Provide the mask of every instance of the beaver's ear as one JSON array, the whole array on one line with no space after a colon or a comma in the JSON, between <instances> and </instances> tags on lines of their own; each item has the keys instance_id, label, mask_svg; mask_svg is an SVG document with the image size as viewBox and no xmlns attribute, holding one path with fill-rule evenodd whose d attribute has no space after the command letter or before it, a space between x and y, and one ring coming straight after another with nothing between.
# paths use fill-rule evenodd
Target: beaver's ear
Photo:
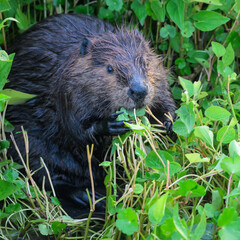
<instances>
[{"instance_id":1,"label":"beaver's ear","mask_svg":"<svg viewBox=\"0 0 240 240\"><path fill-rule=\"evenodd\" d=\"M84 55L88 54L91 44L91 41L89 39L85 38L84 38L82 42L80 50L81 56L86 56Z\"/></svg>"}]
</instances>

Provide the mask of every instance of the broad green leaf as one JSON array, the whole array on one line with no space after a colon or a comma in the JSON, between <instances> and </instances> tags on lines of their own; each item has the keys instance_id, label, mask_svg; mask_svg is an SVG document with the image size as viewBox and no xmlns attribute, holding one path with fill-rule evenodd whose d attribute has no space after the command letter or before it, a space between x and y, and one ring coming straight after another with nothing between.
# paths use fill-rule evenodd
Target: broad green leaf
<instances>
[{"instance_id":1,"label":"broad green leaf","mask_svg":"<svg viewBox=\"0 0 240 240\"><path fill-rule=\"evenodd\" d=\"M193 96L194 92L194 86L192 82L181 77L179 77L179 79L180 83L184 90L186 90L188 93L189 97Z\"/></svg>"},{"instance_id":2,"label":"broad green leaf","mask_svg":"<svg viewBox=\"0 0 240 240\"><path fill-rule=\"evenodd\" d=\"M23 31L27 29L28 28L29 28L28 18L27 17L20 9L17 9L17 13L15 17L16 18L18 22L17 23L18 28Z\"/></svg>"},{"instance_id":3,"label":"broad green leaf","mask_svg":"<svg viewBox=\"0 0 240 240\"><path fill-rule=\"evenodd\" d=\"M140 184L135 184L134 192L135 194L139 194L143 192L143 186Z\"/></svg>"},{"instance_id":4,"label":"broad green leaf","mask_svg":"<svg viewBox=\"0 0 240 240\"><path fill-rule=\"evenodd\" d=\"M173 157L168 153L165 151L159 150L157 151L158 155L153 151L150 152L145 159L145 162L146 166L151 168L160 170L161 169L164 167L160 159L159 158L160 157L166 166L168 159L171 163L173 161ZM159 157L158 156L159 154Z\"/></svg>"},{"instance_id":5,"label":"broad green leaf","mask_svg":"<svg viewBox=\"0 0 240 240\"><path fill-rule=\"evenodd\" d=\"M184 1L182 0L169 0L167 6L167 11L172 21L182 30L184 26Z\"/></svg>"},{"instance_id":6,"label":"broad green leaf","mask_svg":"<svg viewBox=\"0 0 240 240\"><path fill-rule=\"evenodd\" d=\"M113 11L116 10L114 11L119 11L121 10L123 5L123 1L121 0L106 0L106 3L109 8L109 10Z\"/></svg>"},{"instance_id":7,"label":"broad green leaf","mask_svg":"<svg viewBox=\"0 0 240 240\"><path fill-rule=\"evenodd\" d=\"M151 4L151 9L155 15L158 21L159 20L160 22L164 22L165 18L165 7L164 3L158 0L153 0L149 3Z\"/></svg>"},{"instance_id":8,"label":"broad green leaf","mask_svg":"<svg viewBox=\"0 0 240 240\"><path fill-rule=\"evenodd\" d=\"M202 208L201 204L198 208L200 219L200 221L196 228L192 231L190 237L191 235L191 239L198 240L202 239L202 237L205 232L206 228L206 216L203 210L203 208L200 212L199 208Z\"/></svg>"},{"instance_id":9,"label":"broad green leaf","mask_svg":"<svg viewBox=\"0 0 240 240\"><path fill-rule=\"evenodd\" d=\"M9 10L11 8L8 0L1 0L0 3L0 12L3 12Z\"/></svg>"},{"instance_id":10,"label":"broad green leaf","mask_svg":"<svg viewBox=\"0 0 240 240\"><path fill-rule=\"evenodd\" d=\"M0 61L9 61L9 57L6 51L2 50L0 50Z\"/></svg>"},{"instance_id":11,"label":"broad green leaf","mask_svg":"<svg viewBox=\"0 0 240 240\"><path fill-rule=\"evenodd\" d=\"M113 19L114 17L114 15L112 11L108 9L101 7L100 8L98 14L98 18L105 19Z\"/></svg>"},{"instance_id":12,"label":"broad green leaf","mask_svg":"<svg viewBox=\"0 0 240 240\"><path fill-rule=\"evenodd\" d=\"M53 230L54 234L57 234L63 232L67 226L66 224L58 221L56 221L52 223L51 228Z\"/></svg>"},{"instance_id":13,"label":"broad green leaf","mask_svg":"<svg viewBox=\"0 0 240 240\"><path fill-rule=\"evenodd\" d=\"M4 173L4 178L9 182L15 183L13 182L18 178L19 174L15 169L7 169Z\"/></svg>"},{"instance_id":14,"label":"broad green leaf","mask_svg":"<svg viewBox=\"0 0 240 240\"><path fill-rule=\"evenodd\" d=\"M42 235L47 236L52 234L52 230L46 225L44 224L40 224L38 225L39 231Z\"/></svg>"},{"instance_id":15,"label":"broad green leaf","mask_svg":"<svg viewBox=\"0 0 240 240\"><path fill-rule=\"evenodd\" d=\"M169 218L165 220L163 224L160 225L161 232L165 235L164 236L168 237L172 237L171 236L176 230L173 220L173 218Z\"/></svg>"},{"instance_id":16,"label":"broad green leaf","mask_svg":"<svg viewBox=\"0 0 240 240\"><path fill-rule=\"evenodd\" d=\"M235 156L233 159L229 157L227 157L223 159L221 164L220 165L224 171L226 171L230 176L233 172L236 176L240 177L240 158L239 156Z\"/></svg>"},{"instance_id":17,"label":"broad green leaf","mask_svg":"<svg viewBox=\"0 0 240 240\"><path fill-rule=\"evenodd\" d=\"M233 158L237 156L240 156L240 143L235 140L233 140L229 145L229 153L231 158Z\"/></svg>"},{"instance_id":18,"label":"broad green leaf","mask_svg":"<svg viewBox=\"0 0 240 240\"><path fill-rule=\"evenodd\" d=\"M15 212L19 212L21 209L21 205L18 203L14 204L13 202L12 204L10 204L5 208L5 212L11 214Z\"/></svg>"},{"instance_id":19,"label":"broad green leaf","mask_svg":"<svg viewBox=\"0 0 240 240\"><path fill-rule=\"evenodd\" d=\"M123 209L119 210L118 214L117 215L116 227L125 234L130 235L131 235L138 230L139 227L138 222L137 215L135 211L131 208L125 208L127 209Z\"/></svg>"},{"instance_id":20,"label":"broad green leaf","mask_svg":"<svg viewBox=\"0 0 240 240\"><path fill-rule=\"evenodd\" d=\"M215 54L218 58L224 55L226 51L225 47L221 44L217 42L214 42L213 40L212 45L212 49Z\"/></svg>"},{"instance_id":21,"label":"broad green leaf","mask_svg":"<svg viewBox=\"0 0 240 240\"><path fill-rule=\"evenodd\" d=\"M8 103L11 105L13 105L22 104L31 99L37 96L35 95L21 92L11 89L5 89L0 92L0 93L4 94L10 97L11 97L11 98Z\"/></svg>"},{"instance_id":22,"label":"broad green leaf","mask_svg":"<svg viewBox=\"0 0 240 240\"><path fill-rule=\"evenodd\" d=\"M222 139L222 143L229 143L233 140L235 139L235 131L232 127L226 126L222 127L222 128L218 130L217 135L217 141L219 141L219 143Z\"/></svg>"},{"instance_id":23,"label":"broad green leaf","mask_svg":"<svg viewBox=\"0 0 240 240\"><path fill-rule=\"evenodd\" d=\"M229 117L230 117L231 114L225 109L221 107L217 106L212 106L208 108L205 112L205 116L213 120L217 121L225 119Z\"/></svg>"},{"instance_id":24,"label":"broad green leaf","mask_svg":"<svg viewBox=\"0 0 240 240\"><path fill-rule=\"evenodd\" d=\"M139 20L140 24L143 26L145 19L147 16L146 10L145 7L140 0L134 0L131 5L131 8L134 12Z\"/></svg>"},{"instance_id":25,"label":"broad green leaf","mask_svg":"<svg viewBox=\"0 0 240 240\"><path fill-rule=\"evenodd\" d=\"M182 168L180 164L176 162L170 162L169 167L169 176L171 177L175 174L179 172ZM166 176L168 172L167 173L167 168L164 168L164 169Z\"/></svg>"},{"instance_id":26,"label":"broad green leaf","mask_svg":"<svg viewBox=\"0 0 240 240\"><path fill-rule=\"evenodd\" d=\"M223 203L223 191L221 189L217 188L216 187L213 191L212 189L212 203L214 207L216 210L220 209Z\"/></svg>"},{"instance_id":27,"label":"broad green leaf","mask_svg":"<svg viewBox=\"0 0 240 240\"><path fill-rule=\"evenodd\" d=\"M230 20L230 18L225 17L220 14L216 12L210 11L202 10L193 15L193 17L192 17L195 21L194 23L195 27L202 31L211 31L223 24L224 24Z\"/></svg>"},{"instance_id":28,"label":"broad green leaf","mask_svg":"<svg viewBox=\"0 0 240 240\"><path fill-rule=\"evenodd\" d=\"M51 202L52 204L60 206L61 205L59 199L57 197L51 196L50 199L51 197Z\"/></svg>"},{"instance_id":29,"label":"broad green leaf","mask_svg":"<svg viewBox=\"0 0 240 240\"><path fill-rule=\"evenodd\" d=\"M186 38L190 38L195 30L195 29L190 21L186 21L185 23L184 21L183 29L181 31L182 36Z\"/></svg>"},{"instance_id":30,"label":"broad green leaf","mask_svg":"<svg viewBox=\"0 0 240 240\"><path fill-rule=\"evenodd\" d=\"M18 187L14 184L7 181L3 180L0 179L0 201L6 198L17 191L18 189Z\"/></svg>"},{"instance_id":31,"label":"broad green leaf","mask_svg":"<svg viewBox=\"0 0 240 240\"><path fill-rule=\"evenodd\" d=\"M176 34L176 28L174 26L167 24L165 26L160 29L160 36L163 38L167 38L168 36L172 38L174 38Z\"/></svg>"},{"instance_id":32,"label":"broad green leaf","mask_svg":"<svg viewBox=\"0 0 240 240\"><path fill-rule=\"evenodd\" d=\"M223 56L222 60L225 66L229 66L233 61L235 57L234 51L232 47L231 43L229 43L226 49L226 51L224 55Z\"/></svg>"},{"instance_id":33,"label":"broad green leaf","mask_svg":"<svg viewBox=\"0 0 240 240\"><path fill-rule=\"evenodd\" d=\"M126 122L123 123L128 127L134 132L135 132L140 135L143 136L144 136L144 132L146 131L145 127L142 125L133 124Z\"/></svg>"},{"instance_id":34,"label":"broad green leaf","mask_svg":"<svg viewBox=\"0 0 240 240\"><path fill-rule=\"evenodd\" d=\"M165 209L167 200L168 194L164 194L151 206L148 212L150 222L152 222L154 224L160 224L161 221L165 213Z\"/></svg>"},{"instance_id":35,"label":"broad green leaf","mask_svg":"<svg viewBox=\"0 0 240 240\"><path fill-rule=\"evenodd\" d=\"M179 115L180 119L175 122L173 126L173 131L182 136L190 136L191 132L192 133L195 120L195 114L193 108L194 107L192 102L191 102L188 104L183 105L175 112Z\"/></svg>"},{"instance_id":36,"label":"broad green leaf","mask_svg":"<svg viewBox=\"0 0 240 240\"><path fill-rule=\"evenodd\" d=\"M173 211L173 221L175 226L177 230L181 235L184 239L185 240L190 240L190 235L189 230L186 223L184 219L182 219L182 222L179 216L178 209L178 204L176 204ZM183 224L184 222L184 226Z\"/></svg>"},{"instance_id":37,"label":"broad green leaf","mask_svg":"<svg viewBox=\"0 0 240 240\"><path fill-rule=\"evenodd\" d=\"M218 226L221 227L231 223L232 222L238 217L238 211L237 213L236 209L232 208L227 208L223 209L223 211L220 215L217 222Z\"/></svg>"},{"instance_id":38,"label":"broad green leaf","mask_svg":"<svg viewBox=\"0 0 240 240\"><path fill-rule=\"evenodd\" d=\"M209 130L209 127L205 126L198 126L200 127L195 127L195 131L194 132L195 136L200 138L202 140L207 144L213 148L214 148L213 143L213 134L211 130Z\"/></svg>"},{"instance_id":39,"label":"broad green leaf","mask_svg":"<svg viewBox=\"0 0 240 240\"><path fill-rule=\"evenodd\" d=\"M216 210L216 209L213 204L206 203L204 206L205 211L208 218L213 218L215 214Z\"/></svg>"},{"instance_id":40,"label":"broad green leaf","mask_svg":"<svg viewBox=\"0 0 240 240\"><path fill-rule=\"evenodd\" d=\"M200 197L205 195L206 193L205 188L202 186L198 184L193 180L192 179L188 179L188 180L180 182L179 183L179 189L177 191L178 194L187 197Z\"/></svg>"},{"instance_id":41,"label":"broad green leaf","mask_svg":"<svg viewBox=\"0 0 240 240\"><path fill-rule=\"evenodd\" d=\"M208 158L201 158L200 154L198 153L191 153L189 154L185 154L186 158L188 159L190 163L206 162L208 162L211 160Z\"/></svg>"},{"instance_id":42,"label":"broad green leaf","mask_svg":"<svg viewBox=\"0 0 240 240\"><path fill-rule=\"evenodd\" d=\"M234 221L233 221L227 225L222 227L219 231L218 233L220 237L220 239L225 240L239 240L240 232L240 218L238 218Z\"/></svg>"}]
</instances>

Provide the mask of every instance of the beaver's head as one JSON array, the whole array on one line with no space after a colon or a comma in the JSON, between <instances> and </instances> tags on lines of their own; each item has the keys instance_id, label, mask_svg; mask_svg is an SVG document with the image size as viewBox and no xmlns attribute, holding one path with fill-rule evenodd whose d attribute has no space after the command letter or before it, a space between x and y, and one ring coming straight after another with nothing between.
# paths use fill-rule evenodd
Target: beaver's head
<instances>
[{"instance_id":1,"label":"beaver's head","mask_svg":"<svg viewBox=\"0 0 240 240\"><path fill-rule=\"evenodd\" d=\"M79 101L87 105L88 113L91 108L96 115L104 117L108 116L123 107L127 109L137 109L153 103L157 82L161 77L158 72L157 69L160 62L152 52L147 41L143 37L137 30L129 30L119 29L114 33L108 32L96 37L88 37L83 40L80 47L80 56L71 69L71 78L74 78L74 85L71 90L72 97L75 104ZM83 111L82 106L79 106L79 111Z\"/></svg>"}]
</instances>

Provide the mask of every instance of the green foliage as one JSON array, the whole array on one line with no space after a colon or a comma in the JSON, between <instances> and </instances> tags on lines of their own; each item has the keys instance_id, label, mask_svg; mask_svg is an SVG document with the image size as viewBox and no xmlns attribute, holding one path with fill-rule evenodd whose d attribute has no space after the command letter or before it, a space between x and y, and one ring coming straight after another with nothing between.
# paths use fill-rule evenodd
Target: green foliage
<instances>
[{"instance_id":1,"label":"green foliage","mask_svg":"<svg viewBox=\"0 0 240 240\"><path fill-rule=\"evenodd\" d=\"M138 27L143 34L151 41L156 52L164 55L163 64L174 71L174 79L170 79L171 88L178 105L177 119L172 126L177 138L175 142L165 135L165 127L159 123L151 125L145 115L148 110L141 109L136 111L119 110L118 121L134 120L136 123L125 123L132 130L122 136L115 137L110 152L111 161L103 161L99 167L103 167L107 173L105 180L107 209L104 225L92 220L89 228L86 220L75 221L65 215L57 198L43 191L33 184L32 174L28 168L24 167L28 174L25 179L19 171L20 165L15 165L5 157L9 144L1 132L0 151L3 159L0 163L0 198L4 203L0 212L1 226L0 239L15 239L19 236L25 239L32 239L42 235L48 237L53 235L55 239L82 238L85 233L85 239L161 239L165 240L196 239L238 239L240 234L240 212L239 208L240 194L239 184L240 176L240 125L238 121L240 114L239 70L240 46L240 28L238 22L240 11L239 1L229 0L164 0L139 0L127 1L121 0L87 1L63 1L59 0L37 1L28 0L23 1L1 0L0 11L5 19L0 22L0 26L10 43L15 35L24 31L34 24L55 13L64 13L73 12L93 15L111 22L131 24ZM6 103L10 104L23 103L34 96L3 89L9 74L14 54L9 55L2 47L0 51L0 112L2 120ZM5 120L0 125L7 129L12 126ZM4 36L0 34L0 43L6 43Z\"/></svg>"}]
</instances>

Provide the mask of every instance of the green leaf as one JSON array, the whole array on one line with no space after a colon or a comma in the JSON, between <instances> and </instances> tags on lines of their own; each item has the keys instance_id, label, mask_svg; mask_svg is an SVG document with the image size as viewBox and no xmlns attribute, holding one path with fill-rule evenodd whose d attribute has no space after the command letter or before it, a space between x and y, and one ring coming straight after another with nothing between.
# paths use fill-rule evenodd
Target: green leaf
<instances>
[{"instance_id":1,"label":"green leaf","mask_svg":"<svg viewBox=\"0 0 240 240\"><path fill-rule=\"evenodd\" d=\"M190 240L190 236L188 235L190 235L188 227L185 225L187 225L184 219L183 218L181 222L181 220L178 213L178 204L176 204L173 211L173 221L175 226L177 230L185 240Z\"/></svg>"},{"instance_id":2,"label":"green leaf","mask_svg":"<svg viewBox=\"0 0 240 240\"><path fill-rule=\"evenodd\" d=\"M184 136L188 137L192 133L195 120L195 114L193 108L193 104L191 101L191 103L183 105L175 112L179 115L180 119L175 122L173 126L173 131L182 136Z\"/></svg>"},{"instance_id":3,"label":"green leaf","mask_svg":"<svg viewBox=\"0 0 240 240\"><path fill-rule=\"evenodd\" d=\"M23 31L29 28L29 25L27 16L19 9L17 9L17 13L15 17L16 18L18 22L17 23L18 28Z\"/></svg>"},{"instance_id":4,"label":"green leaf","mask_svg":"<svg viewBox=\"0 0 240 240\"><path fill-rule=\"evenodd\" d=\"M219 231L218 233L221 239L224 240L239 240L240 232L240 218L238 218L234 221L233 221L227 225L222 227Z\"/></svg>"},{"instance_id":5,"label":"green leaf","mask_svg":"<svg viewBox=\"0 0 240 240\"><path fill-rule=\"evenodd\" d=\"M144 132L146 131L145 127L142 125L133 124L126 122L123 123L128 127L134 132L135 132L139 135L144 136Z\"/></svg>"},{"instance_id":6,"label":"green leaf","mask_svg":"<svg viewBox=\"0 0 240 240\"><path fill-rule=\"evenodd\" d=\"M109 10L113 11L116 10L114 11L119 11L121 10L123 5L123 1L121 0L106 0L106 3L109 8Z\"/></svg>"},{"instance_id":7,"label":"green leaf","mask_svg":"<svg viewBox=\"0 0 240 240\"><path fill-rule=\"evenodd\" d=\"M234 140L229 144L229 153L231 158L233 158L237 156L240 156L240 143Z\"/></svg>"},{"instance_id":8,"label":"green leaf","mask_svg":"<svg viewBox=\"0 0 240 240\"><path fill-rule=\"evenodd\" d=\"M188 38L190 38L195 30L195 29L190 21L186 21L185 23L184 21L183 29L181 31L182 36Z\"/></svg>"},{"instance_id":9,"label":"green leaf","mask_svg":"<svg viewBox=\"0 0 240 240\"><path fill-rule=\"evenodd\" d=\"M167 11L172 21L182 30L184 26L184 4L183 0L170 0L167 5Z\"/></svg>"},{"instance_id":10,"label":"green leaf","mask_svg":"<svg viewBox=\"0 0 240 240\"><path fill-rule=\"evenodd\" d=\"M161 169L164 167L160 159L159 158L160 157L166 166L168 159L171 163L173 160L173 158L168 152L160 150L157 150L157 154L153 151L150 152L145 159L145 162L146 166L151 168L160 170ZM158 156L159 154L159 157Z\"/></svg>"},{"instance_id":11,"label":"green leaf","mask_svg":"<svg viewBox=\"0 0 240 240\"><path fill-rule=\"evenodd\" d=\"M56 221L52 223L51 228L53 230L54 234L57 234L63 232L67 226L66 224L58 221Z\"/></svg>"},{"instance_id":12,"label":"green leaf","mask_svg":"<svg viewBox=\"0 0 240 240\"><path fill-rule=\"evenodd\" d=\"M0 50L0 61L9 61L9 57L6 51L2 50Z\"/></svg>"},{"instance_id":13,"label":"green leaf","mask_svg":"<svg viewBox=\"0 0 240 240\"><path fill-rule=\"evenodd\" d=\"M0 3L0 12L3 12L9 10L11 8L9 3L8 0L1 0Z\"/></svg>"},{"instance_id":14,"label":"green leaf","mask_svg":"<svg viewBox=\"0 0 240 240\"><path fill-rule=\"evenodd\" d=\"M5 89L0 92L2 94L4 94L12 98L9 100L9 104L12 105L22 104L26 102L26 101L31 99L37 96L35 95L21 92L11 89Z\"/></svg>"},{"instance_id":15,"label":"green leaf","mask_svg":"<svg viewBox=\"0 0 240 240\"><path fill-rule=\"evenodd\" d=\"M135 194L139 194L143 192L143 186L140 184L135 184L134 191Z\"/></svg>"},{"instance_id":16,"label":"green leaf","mask_svg":"<svg viewBox=\"0 0 240 240\"><path fill-rule=\"evenodd\" d=\"M117 215L116 227L125 234L130 235L131 235L138 230L139 226L138 224L137 215L135 211L131 208L125 208L127 209L123 209L119 210L118 214Z\"/></svg>"},{"instance_id":17,"label":"green leaf","mask_svg":"<svg viewBox=\"0 0 240 240\"><path fill-rule=\"evenodd\" d=\"M228 173L230 176L233 172L236 176L240 177L240 158L239 156L235 156L233 159L229 157L224 158L221 163L220 165L222 169Z\"/></svg>"},{"instance_id":18,"label":"green leaf","mask_svg":"<svg viewBox=\"0 0 240 240\"><path fill-rule=\"evenodd\" d=\"M186 90L188 92L188 96L190 97L193 96L194 92L194 86L192 82L181 77L179 77L179 79L180 83L184 90Z\"/></svg>"},{"instance_id":19,"label":"green leaf","mask_svg":"<svg viewBox=\"0 0 240 240\"><path fill-rule=\"evenodd\" d=\"M108 9L101 7L100 8L98 14L98 18L105 19L110 19L114 18L114 15L112 11Z\"/></svg>"},{"instance_id":20,"label":"green leaf","mask_svg":"<svg viewBox=\"0 0 240 240\"><path fill-rule=\"evenodd\" d=\"M50 197L51 199L51 203L57 206L60 206L61 205L59 199L56 197L52 196Z\"/></svg>"},{"instance_id":21,"label":"green leaf","mask_svg":"<svg viewBox=\"0 0 240 240\"><path fill-rule=\"evenodd\" d=\"M160 36L163 38L167 38L169 36L172 38L174 38L176 34L176 29L175 27L168 24L165 25L165 26L160 29Z\"/></svg>"},{"instance_id":22,"label":"green leaf","mask_svg":"<svg viewBox=\"0 0 240 240\"><path fill-rule=\"evenodd\" d=\"M52 230L46 225L44 224L40 224L38 225L39 231L42 235L47 236L52 234Z\"/></svg>"},{"instance_id":23,"label":"green leaf","mask_svg":"<svg viewBox=\"0 0 240 240\"><path fill-rule=\"evenodd\" d=\"M10 204L5 208L5 212L11 214L15 212L19 212L21 209L21 205L18 203L14 204L13 202L12 204Z\"/></svg>"},{"instance_id":24,"label":"green leaf","mask_svg":"<svg viewBox=\"0 0 240 240\"><path fill-rule=\"evenodd\" d=\"M226 49L226 51L224 55L223 56L222 60L225 66L229 66L233 61L235 57L234 51L232 47L231 43L229 43Z\"/></svg>"},{"instance_id":25,"label":"green leaf","mask_svg":"<svg viewBox=\"0 0 240 240\"><path fill-rule=\"evenodd\" d=\"M18 178L19 174L16 170L12 169L7 169L4 173L4 178L8 181L14 183L14 181Z\"/></svg>"},{"instance_id":26,"label":"green leaf","mask_svg":"<svg viewBox=\"0 0 240 240\"><path fill-rule=\"evenodd\" d=\"M222 128L218 130L217 135L217 141L219 141L220 142L222 138L222 143L229 143L233 140L235 139L235 131L232 127L226 126L222 127Z\"/></svg>"},{"instance_id":27,"label":"green leaf","mask_svg":"<svg viewBox=\"0 0 240 240\"><path fill-rule=\"evenodd\" d=\"M165 220L163 224L160 225L161 232L165 235L164 236L168 237L172 237L171 236L176 230L173 220L173 218L169 218Z\"/></svg>"},{"instance_id":28,"label":"green leaf","mask_svg":"<svg viewBox=\"0 0 240 240\"><path fill-rule=\"evenodd\" d=\"M214 42L213 40L212 45L212 49L215 54L218 58L224 55L226 51L225 47L221 44L217 42Z\"/></svg>"},{"instance_id":29,"label":"green leaf","mask_svg":"<svg viewBox=\"0 0 240 240\"><path fill-rule=\"evenodd\" d=\"M198 137L205 142L210 146L213 148L214 148L213 143L213 134L211 130L209 130L209 127L205 126L198 126L200 127L195 127L194 133L196 137Z\"/></svg>"},{"instance_id":30,"label":"green leaf","mask_svg":"<svg viewBox=\"0 0 240 240\"><path fill-rule=\"evenodd\" d=\"M205 189L204 187L197 184L194 180L190 179L187 179L189 180L179 182L179 189L177 191L178 194L187 197L200 197L205 195L206 193Z\"/></svg>"},{"instance_id":31,"label":"green leaf","mask_svg":"<svg viewBox=\"0 0 240 240\"><path fill-rule=\"evenodd\" d=\"M216 12L210 11L202 10L193 15L193 17L192 17L195 21L194 23L195 27L202 31L211 31L223 24L224 24L230 20L230 18L225 17L220 14Z\"/></svg>"},{"instance_id":32,"label":"green leaf","mask_svg":"<svg viewBox=\"0 0 240 240\"><path fill-rule=\"evenodd\" d=\"M232 222L238 217L238 213L237 213L236 209L232 208L224 208L222 213L220 215L217 222L218 226L221 227L231 223Z\"/></svg>"},{"instance_id":33,"label":"green leaf","mask_svg":"<svg viewBox=\"0 0 240 240\"><path fill-rule=\"evenodd\" d=\"M131 8L134 12L138 18L140 22L141 25L143 26L145 19L147 16L146 10L144 4L143 6L140 0L134 0L131 5Z\"/></svg>"},{"instance_id":34,"label":"green leaf","mask_svg":"<svg viewBox=\"0 0 240 240\"><path fill-rule=\"evenodd\" d=\"M230 117L231 114L225 109L221 107L217 106L212 106L208 108L207 109L205 112L205 116L213 120L217 121L225 119L229 117Z\"/></svg>"},{"instance_id":35,"label":"green leaf","mask_svg":"<svg viewBox=\"0 0 240 240\"><path fill-rule=\"evenodd\" d=\"M18 190L18 187L14 184L0 179L0 201L6 198L14 193Z\"/></svg>"},{"instance_id":36,"label":"green leaf","mask_svg":"<svg viewBox=\"0 0 240 240\"><path fill-rule=\"evenodd\" d=\"M216 210L213 204L206 203L204 206L205 211L208 218L213 218L215 214Z\"/></svg>"},{"instance_id":37,"label":"green leaf","mask_svg":"<svg viewBox=\"0 0 240 240\"><path fill-rule=\"evenodd\" d=\"M100 166L108 167L113 163L109 161L105 161L101 163L98 165Z\"/></svg>"},{"instance_id":38,"label":"green leaf","mask_svg":"<svg viewBox=\"0 0 240 240\"><path fill-rule=\"evenodd\" d=\"M190 237L191 235L191 239L198 240L202 239L203 234L204 235L206 228L206 217L204 211L202 210L204 209L200 210L199 209L203 208L202 207L201 204L198 208L198 209L199 213L200 217L200 221L196 228L192 231Z\"/></svg>"},{"instance_id":39,"label":"green leaf","mask_svg":"<svg viewBox=\"0 0 240 240\"><path fill-rule=\"evenodd\" d=\"M161 221L165 213L165 210L168 194L169 193L162 195L150 208L148 212L150 222L152 222L154 224L160 224Z\"/></svg>"},{"instance_id":40,"label":"green leaf","mask_svg":"<svg viewBox=\"0 0 240 240\"><path fill-rule=\"evenodd\" d=\"M208 158L201 158L200 154L198 153L191 153L189 154L185 154L186 157L189 161L191 163L208 162L211 160Z\"/></svg>"},{"instance_id":41,"label":"green leaf","mask_svg":"<svg viewBox=\"0 0 240 240\"><path fill-rule=\"evenodd\" d=\"M149 3L151 4L151 9L155 15L158 21L159 20L160 22L164 22L165 20L165 7L164 3L159 1L160 0L153 0Z\"/></svg>"}]
</instances>

